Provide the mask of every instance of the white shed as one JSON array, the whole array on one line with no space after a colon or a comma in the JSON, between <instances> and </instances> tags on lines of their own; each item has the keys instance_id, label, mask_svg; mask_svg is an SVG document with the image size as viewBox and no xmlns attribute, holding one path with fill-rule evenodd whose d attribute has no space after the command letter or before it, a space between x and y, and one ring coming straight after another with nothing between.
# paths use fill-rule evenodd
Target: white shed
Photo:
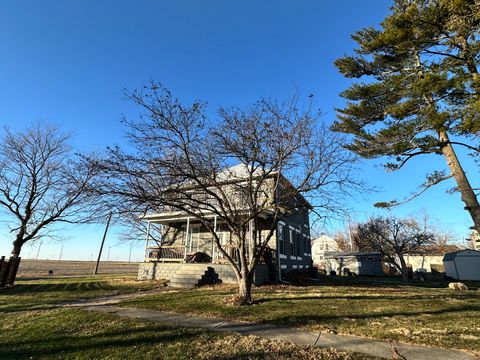
<instances>
[{"instance_id":1,"label":"white shed","mask_svg":"<svg viewBox=\"0 0 480 360\"><path fill-rule=\"evenodd\" d=\"M480 251L472 250L463 250L445 254L443 260L444 266L445 268L446 276L454 279L461 280L480 281Z\"/></svg>"}]
</instances>

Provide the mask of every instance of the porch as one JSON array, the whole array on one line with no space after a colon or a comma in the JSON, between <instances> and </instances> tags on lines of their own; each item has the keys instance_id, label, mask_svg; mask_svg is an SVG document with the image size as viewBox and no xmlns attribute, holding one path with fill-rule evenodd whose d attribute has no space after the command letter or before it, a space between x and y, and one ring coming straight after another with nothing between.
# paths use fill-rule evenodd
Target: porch
<instances>
[{"instance_id":1,"label":"porch","mask_svg":"<svg viewBox=\"0 0 480 360\"><path fill-rule=\"evenodd\" d=\"M212 234L204 228L200 222L194 218L178 212L163 213L148 215L143 218L147 221L147 229L144 261L149 262L172 263L203 263L226 264L227 260L223 254L218 248ZM217 216L212 214L211 217L216 236L220 239L220 243L223 250L236 262L239 258L238 249L230 232L221 223L217 222ZM247 254L254 249L251 240L253 236L251 225L248 234ZM158 234L156 236L152 236L151 232L154 226ZM260 230L257 236L261 236Z\"/></svg>"}]
</instances>

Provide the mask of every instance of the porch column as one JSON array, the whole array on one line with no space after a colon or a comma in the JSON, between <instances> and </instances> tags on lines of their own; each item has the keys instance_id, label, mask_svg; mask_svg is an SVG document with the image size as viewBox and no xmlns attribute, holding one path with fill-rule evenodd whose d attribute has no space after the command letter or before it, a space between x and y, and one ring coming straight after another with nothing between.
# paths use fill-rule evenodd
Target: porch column
<instances>
[{"instance_id":1,"label":"porch column","mask_svg":"<svg viewBox=\"0 0 480 360\"><path fill-rule=\"evenodd\" d=\"M215 240L213 236L212 239L212 253L211 259L212 257L212 263L214 262L215 250ZM215 215L214 218L214 232L216 235L217 231L217 215Z\"/></svg>"},{"instance_id":2,"label":"porch column","mask_svg":"<svg viewBox=\"0 0 480 360\"><path fill-rule=\"evenodd\" d=\"M148 221L147 224L146 240L145 247L145 253L144 255L145 261L148 260L148 250L147 248L149 243L150 231L150 221Z\"/></svg>"},{"instance_id":3,"label":"porch column","mask_svg":"<svg viewBox=\"0 0 480 360\"><path fill-rule=\"evenodd\" d=\"M187 251L189 231L190 218L188 216L187 221L185 236L185 242L184 257L184 261L186 261L187 257Z\"/></svg>"},{"instance_id":4,"label":"porch column","mask_svg":"<svg viewBox=\"0 0 480 360\"><path fill-rule=\"evenodd\" d=\"M164 245L163 244L164 234L163 230L164 232L163 226L161 223L159 226L160 242L160 246Z\"/></svg>"},{"instance_id":5,"label":"porch column","mask_svg":"<svg viewBox=\"0 0 480 360\"><path fill-rule=\"evenodd\" d=\"M250 219L249 222L249 237L248 252L248 257L247 255L248 262L254 251L255 243L254 245L253 232L254 230L252 225L253 219ZM255 230L256 232L256 229Z\"/></svg>"}]
</instances>

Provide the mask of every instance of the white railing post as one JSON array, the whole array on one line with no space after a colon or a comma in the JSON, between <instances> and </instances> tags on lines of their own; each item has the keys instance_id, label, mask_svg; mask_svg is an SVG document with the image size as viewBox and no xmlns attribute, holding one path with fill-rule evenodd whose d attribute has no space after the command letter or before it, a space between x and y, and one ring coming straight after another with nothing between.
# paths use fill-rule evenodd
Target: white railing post
<instances>
[{"instance_id":1,"label":"white railing post","mask_svg":"<svg viewBox=\"0 0 480 360\"><path fill-rule=\"evenodd\" d=\"M148 221L147 224L146 242L145 245L145 261L149 259L147 253L148 255L148 248L150 232L150 221Z\"/></svg>"}]
</instances>

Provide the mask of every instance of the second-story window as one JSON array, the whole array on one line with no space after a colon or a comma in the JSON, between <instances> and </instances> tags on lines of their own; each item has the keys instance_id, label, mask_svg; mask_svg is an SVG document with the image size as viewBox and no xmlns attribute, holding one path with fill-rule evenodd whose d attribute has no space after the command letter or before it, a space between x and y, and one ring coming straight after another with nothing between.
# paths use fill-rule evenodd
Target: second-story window
<instances>
[{"instance_id":1,"label":"second-story window","mask_svg":"<svg viewBox=\"0 0 480 360\"><path fill-rule=\"evenodd\" d=\"M297 252L297 256L302 256L302 234L300 232L296 232L296 240Z\"/></svg>"}]
</instances>

